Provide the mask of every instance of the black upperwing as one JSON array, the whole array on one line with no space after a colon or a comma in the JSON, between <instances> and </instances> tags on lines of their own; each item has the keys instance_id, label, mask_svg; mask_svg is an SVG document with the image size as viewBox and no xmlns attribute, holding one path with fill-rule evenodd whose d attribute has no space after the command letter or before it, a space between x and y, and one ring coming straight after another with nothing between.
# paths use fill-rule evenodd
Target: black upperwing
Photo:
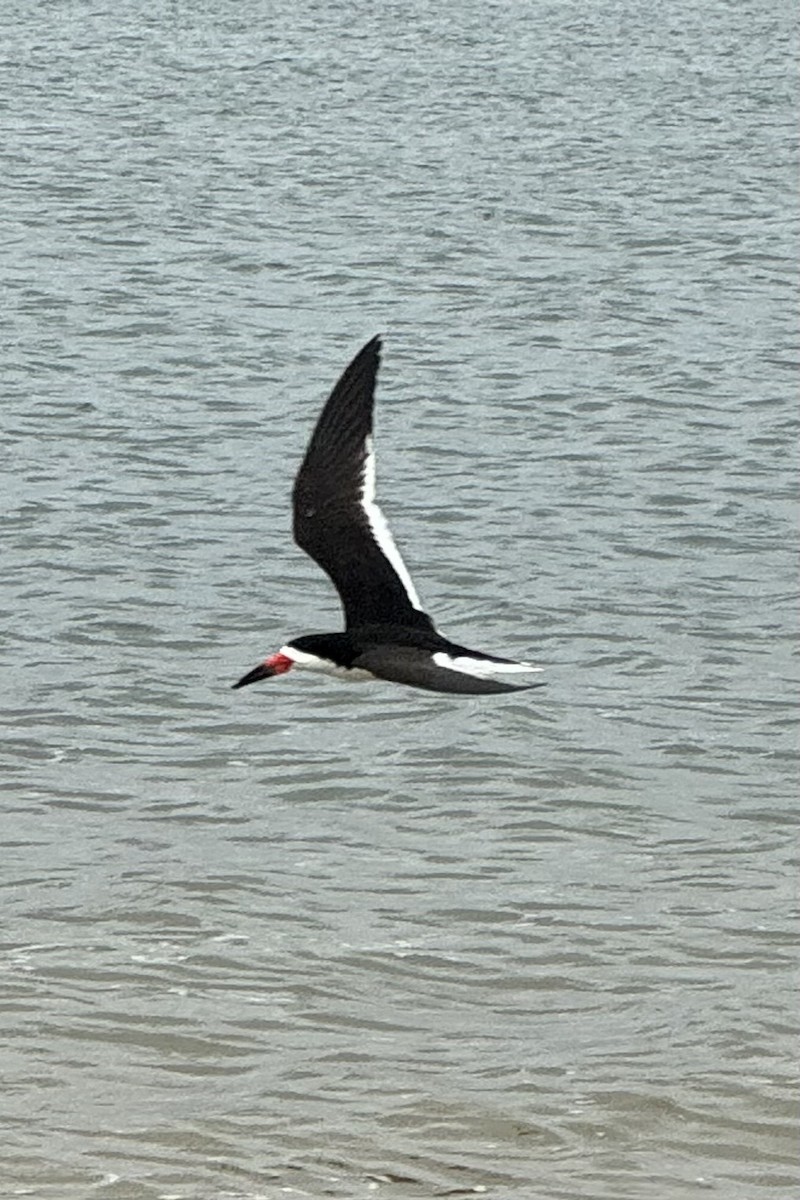
<instances>
[{"instance_id":1,"label":"black upperwing","mask_svg":"<svg viewBox=\"0 0 800 1200\"><path fill-rule=\"evenodd\" d=\"M374 452L372 446L374 391L380 358L381 338L375 337L359 352L341 376L320 414L293 487L294 537L298 545L329 575L342 600L347 628L387 623L433 629L430 618L423 612L413 584L374 498Z\"/></svg>"}]
</instances>

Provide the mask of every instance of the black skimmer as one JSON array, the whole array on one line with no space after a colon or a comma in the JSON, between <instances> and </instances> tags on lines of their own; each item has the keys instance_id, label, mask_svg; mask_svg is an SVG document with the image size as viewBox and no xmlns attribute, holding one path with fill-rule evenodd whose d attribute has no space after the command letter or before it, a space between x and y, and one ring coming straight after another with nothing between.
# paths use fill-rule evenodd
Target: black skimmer
<instances>
[{"instance_id":1,"label":"black skimmer","mask_svg":"<svg viewBox=\"0 0 800 1200\"><path fill-rule=\"evenodd\" d=\"M469 649L440 636L425 611L375 498L375 461L372 437L374 394L382 344L377 336L356 355L335 386L317 422L293 487L294 540L328 575L338 591L344 611L345 631L300 636L287 643L231 686L237 688L299 668L330 674L347 680L382 679L436 692L471 694L502 693L538 686L542 683L513 683L508 680L542 668Z\"/></svg>"}]
</instances>

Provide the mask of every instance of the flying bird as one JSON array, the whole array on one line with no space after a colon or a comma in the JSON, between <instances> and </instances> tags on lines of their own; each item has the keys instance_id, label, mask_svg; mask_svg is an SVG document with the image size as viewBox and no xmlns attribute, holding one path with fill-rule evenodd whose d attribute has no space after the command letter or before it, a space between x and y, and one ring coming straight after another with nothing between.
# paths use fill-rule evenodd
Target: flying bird
<instances>
[{"instance_id":1,"label":"flying bird","mask_svg":"<svg viewBox=\"0 0 800 1200\"><path fill-rule=\"evenodd\" d=\"M293 530L296 543L328 574L339 594L345 617L345 631L304 635L292 639L233 684L237 688L298 669L320 672L347 680L382 679L436 692L471 694L502 693L544 685L540 683L510 682L542 668L469 649L440 635L424 609L375 497L375 458L372 435L375 386L382 342L376 336L362 348L341 376L321 412L295 481L293 493Z\"/></svg>"}]
</instances>

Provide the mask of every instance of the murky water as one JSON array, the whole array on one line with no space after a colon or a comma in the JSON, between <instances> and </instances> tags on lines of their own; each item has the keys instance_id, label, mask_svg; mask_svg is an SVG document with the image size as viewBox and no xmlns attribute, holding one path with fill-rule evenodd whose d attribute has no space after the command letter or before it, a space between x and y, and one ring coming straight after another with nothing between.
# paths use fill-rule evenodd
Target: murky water
<instances>
[{"instance_id":1,"label":"murky water","mask_svg":"<svg viewBox=\"0 0 800 1200\"><path fill-rule=\"evenodd\" d=\"M779 3L460 5L174 3L16 7L4 36L4 501L3 994L0 1193L67 1200L252 1200L284 1196L405 1198L484 1194L498 1200L749 1200L796 1195L796 847L793 494L796 233L793 8ZM424 600L445 633L486 650L537 659L550 686L528 695L462 700L381 685L351 688L297 675L235 693L228 685L289 636L339 625L333 590L289 539L290 484L319 405L352 352L377 331L387 331L378 413L380 497Z\"/></svg>"}]
</instances>

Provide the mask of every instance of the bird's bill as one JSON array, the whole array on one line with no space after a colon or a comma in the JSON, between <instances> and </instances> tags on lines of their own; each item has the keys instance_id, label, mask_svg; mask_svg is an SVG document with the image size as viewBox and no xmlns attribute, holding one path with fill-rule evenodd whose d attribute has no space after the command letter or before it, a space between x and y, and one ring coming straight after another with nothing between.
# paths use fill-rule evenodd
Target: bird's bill
<instances>
[{"instance_id":1,"label":"bird's bill","mask_svg":"<svg viewBox=\"0 0 800 1200\"><path fill-rule=\"evenodd\" d=\"M293 666L293 660L286 655L280 653L276 653L271 655L231 686L236 689L261 680L285 673Z\"/></svg>"}]
</instances>

